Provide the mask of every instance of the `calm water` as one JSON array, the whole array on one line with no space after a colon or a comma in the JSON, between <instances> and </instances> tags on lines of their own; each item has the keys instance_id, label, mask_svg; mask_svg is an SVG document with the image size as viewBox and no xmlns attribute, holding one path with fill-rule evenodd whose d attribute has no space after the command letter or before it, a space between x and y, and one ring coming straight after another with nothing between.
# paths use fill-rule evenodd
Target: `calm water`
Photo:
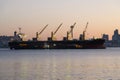
<instances>
[{"instance_id":1,"label":"calm water","mask_svg":"<svg viewBox=\"0 0 120 80\"><path fill-rule=\"evenodd\" d=\"M109 48L105 49L87 50L14 50L4 49L0 49L0 80L120 80L120 48Z\"/></svg>"}]
</instances>

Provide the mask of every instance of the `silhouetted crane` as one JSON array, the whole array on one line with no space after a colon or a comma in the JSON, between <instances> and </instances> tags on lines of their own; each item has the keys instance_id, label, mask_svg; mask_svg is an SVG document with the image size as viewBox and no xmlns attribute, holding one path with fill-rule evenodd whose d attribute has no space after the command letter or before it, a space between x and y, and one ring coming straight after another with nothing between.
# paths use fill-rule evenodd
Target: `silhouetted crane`
<instances>
[{"instance_id":1,"label":"silhouetted crane","mask_svg":"<svg viewBox=\"0 0 120 80\"><path fill-rule=\"evenodd\" d=\"M71 30L67 32L67 38L69 41L70 37L70 33L71 35L71 39L73 39L73 31L75 24L76 26L76 21L71 27L70 25Z\"/></svg>"},{"instance_id":2,"label":"silhouetted crane","mask_svg":"<svg viewBox=\"0 0 120 80\"><path fill-rule=\"evenodd\" d=\"M85 33L87 29L88 25L88 21L86 25L86 26L83 32L83 40L85 40Z\"/></svg>"},{"instance_id":3,"label":"silhouetted crane","mask_svg":"<svg viewBox=\"0 0 120 80\"><path fill-rule=\"evenodd\" d=\"M56 32L51 32L51 38L52 40L56 40L55 35L62 25L64 23L61 23L55 31Z\"/></svg>"},{"instance_id":4,"label":"silhouetted crane","mask_svg":"<svg viewBox=\"0 0 120 80\"><path fill-rule=\"evenodd\" d=\"M47 28L48 24L39 32L40 33L36 32L36 38L37 40L39 38L39 34L40 36L42 32Z\"/></svg>"}]
</instances>

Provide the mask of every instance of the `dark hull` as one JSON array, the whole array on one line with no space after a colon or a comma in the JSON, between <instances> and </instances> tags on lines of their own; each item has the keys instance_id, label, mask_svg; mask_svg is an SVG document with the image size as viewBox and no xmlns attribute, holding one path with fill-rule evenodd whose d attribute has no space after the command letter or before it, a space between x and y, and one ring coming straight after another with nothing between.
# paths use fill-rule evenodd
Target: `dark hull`
<instances>
[{"instance_id":1,"label":"dark hull","mask_svg":"<svg viewBox=\"0 0 120 80\"><path fill-rule=\"evenodd\" d=\"M28 41L16 42L18 41L9 42L9 45L10 49L105 49L104 42L106 41L102 39L94 39L92 40L73 40L59 41Z\"/></svg>"}]
</instances>

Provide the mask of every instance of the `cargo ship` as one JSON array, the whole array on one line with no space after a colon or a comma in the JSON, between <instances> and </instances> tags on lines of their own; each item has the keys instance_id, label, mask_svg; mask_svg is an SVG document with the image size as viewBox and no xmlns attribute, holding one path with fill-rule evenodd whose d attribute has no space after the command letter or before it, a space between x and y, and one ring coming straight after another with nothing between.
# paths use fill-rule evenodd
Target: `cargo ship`
<instances>
[{"instance_id":1,"label":"cargo ship","mask_svg":"<svg viewBox=\"0 0 120 80\"><path fill-rule=\"evenodd\" d=\"M103 39L95 39L91 40L77 40L73 41L75 40L63 41L35 41L37 42L33 41L23 41L19 42L17 41L9 42L9 45L10 49L105 49L104 42L106 41Z\"/></svg>"},{"instance_id":2,"label":"cargo ship","mask_svg":"<svg viewBox=\"0 0 120 80\"><path fill-rule=\"evenodd\" d=\"M17 34L16 30L14 33L15 38L12 42L11 40L8 45L9 45L10 49L105 49L106 47L104 46L105 40L101 38L95 39L94 38L92 39L86 40L85 38L85 34L88 24L87 22L84 32L83 30L83 34L81 34L79 40L73 39L72 40L73 36L73 29L76 23L75 23L71 26L69 27L71 28L70 31L67 32L67 37L64 37L63 40L56 40L54 36L55 36L56 33L62 25L61 23L58 28L57 28L55 32L51 32L51 37L48 38L48 40L40 41L38 39L39 35L45 30L48 25L47 25L38 33L37 31L36 36L36 37L29 41L23 41L22 39L24 35L25 34L21 33L21 29L19 29L19 34Z\"/></svg>"}]
</instances>

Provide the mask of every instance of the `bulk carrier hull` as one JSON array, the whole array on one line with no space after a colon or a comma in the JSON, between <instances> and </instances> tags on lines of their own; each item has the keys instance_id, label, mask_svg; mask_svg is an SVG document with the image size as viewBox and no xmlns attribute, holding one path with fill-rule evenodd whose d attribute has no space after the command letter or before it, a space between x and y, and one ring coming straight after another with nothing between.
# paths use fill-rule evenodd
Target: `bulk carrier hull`
<instances>
[{"instance_id":1,"label":"bulk carrier hull","mask_svg":"<svg viewBox=\"0 0 120 80\"><path fill-rule=\"evenodd\" d=\"M68 40L54 41L15 41L9 42L9 45L10 49L105 49L104 42L106 41L103 39L93 39L91 40Z\"/></svg>"}]
</instances>

